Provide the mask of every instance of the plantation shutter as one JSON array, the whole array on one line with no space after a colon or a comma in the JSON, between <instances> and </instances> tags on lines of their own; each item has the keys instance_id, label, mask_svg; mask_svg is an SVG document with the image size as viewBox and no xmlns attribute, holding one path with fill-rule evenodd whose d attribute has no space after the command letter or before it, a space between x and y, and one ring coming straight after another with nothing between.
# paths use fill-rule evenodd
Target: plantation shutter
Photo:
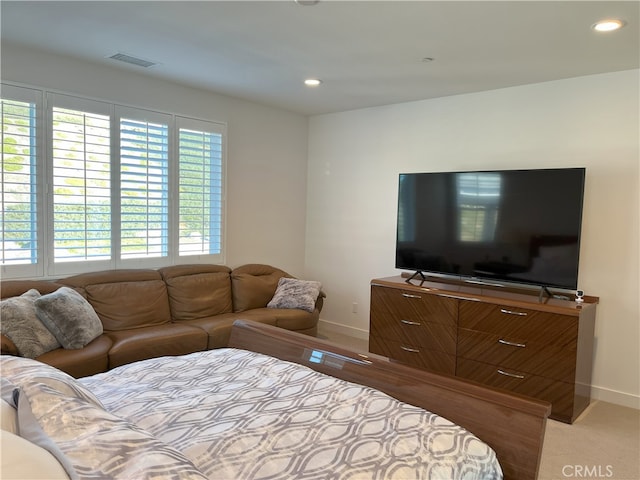
<instances>
[{"instance_id":1,"label":"plantation shutter","mask_svg":"<svg viewBox=\"0 0 640 480\"><path fill-rule=\"evenodd\" d=\"M222 126L214 123L191 121L179 117L178 124L179 189L179 256L222 255L223 190L223 144L225 132Z\"/></svg>"},{"instance_id":2,"label":"plantation shutter","mask_svg":"<svg viewBox=\"0 0 640 480\"><path fill-rule=\"evenodd\" d=\"M11 86L3 86L0 102L0 120L2 124L1 142L2 146L2 168L0 174L0 201L1 205L0 222L0 264L4 273L10 271L17 276L25 276L34 275L40 272L38 243L39 235L38 220L39 216L38 201L39 192L37 174L39 168L38 159L40 138L38 132L41 115L42 94L34 90Z\"/></svg>"},{"instance_id":3,"label":"plantation shutter","mask_svg":"<svg viewBox=\"0 0 640 480\"><path fill-rule=\"evenodd\" d=\"M53 256L54 263L78 262L102 260L112 259L111 222L111 138L109 109L99 103L87 101L80 102L75 99L64 100L62 95L52 95L52 128L51 132L52 160ZM68 108L59 104L80 103L84 108Z\"/></svg>"},{"instance_id":4,"label":"plantation shutter","mask_svg":"<svg viewBox=\"0 0 640 480\"><path fill-rule=\"evenodd\" d=\"M120 239L120 259L163 257L168 256L169 208L169 134L168 119L164 122L134 119L128 117L120 117Z\"/></svg>"},{"instance_id":5,"label":"plantation shutter","mask_svg":"<svg viewBox=\"0 0 640 480\"><path fill-rule=\"evenodd\" d=\"M118 268L156 268L172 264L202 262L224 263L224 231L226 126L222 124L43 90L1 83L0 112L2 155L0 177L0 274L7 278L42 278Z\"/></svg>"}]
</instances>

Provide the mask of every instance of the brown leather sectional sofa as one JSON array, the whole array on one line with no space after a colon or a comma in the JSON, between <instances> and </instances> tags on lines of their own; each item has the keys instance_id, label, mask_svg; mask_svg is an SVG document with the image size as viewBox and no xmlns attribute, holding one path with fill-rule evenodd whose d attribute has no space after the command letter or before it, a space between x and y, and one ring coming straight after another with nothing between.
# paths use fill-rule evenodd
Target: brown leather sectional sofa
<instances>
[{"instance_id":1,"label":"brown leather sectional sofa","mask_svg":"<svg viewBox=\"0 0 640 480\"><path fill-rule=\"evenodd\" d=\"M205 264L172 266L158 269L140 269L114 270L82 274L53 281L35 280L9 280L1 282L0 295L3 299L20 295L32 288L36 289L43 295L54 291L63 286L71 287L83 295L95 310L103 325L104 333L81 349L57 349L40 355L37 360L54 366L76 377L91 375L125 364L144 359L168 355L179 355L227 346L232 324L236 319L248 319L315 336L324 294L320 293L313 312L296 309L277 309L265 307L275 293L280 277L292 277L282 270L267 265L249 264L232 270L225 266ZM3 354L19 354L10 338L2 335L1 350Z\"/></svg>"}]
</instances>

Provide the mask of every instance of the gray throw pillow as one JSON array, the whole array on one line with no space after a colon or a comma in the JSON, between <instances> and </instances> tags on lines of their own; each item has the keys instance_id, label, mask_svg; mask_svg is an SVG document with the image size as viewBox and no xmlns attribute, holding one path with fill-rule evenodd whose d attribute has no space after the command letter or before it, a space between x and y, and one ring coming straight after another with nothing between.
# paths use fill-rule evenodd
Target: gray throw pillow
<instances>
[{"instance_id":1,"label":"gray throw pillow","mask_svg":"<svg viewBox=\"0 0 640 480\"><path fill-rule=\"evenodd\" d=\"M37 316L56 338L65 349L78 349L84 347L94 339L103 333L103 326L98 316L93 308L85 298L73 289L66 287L62 287L55 292L42 296L36 300L35 305Z\"/></svg>"},{"instance_id":2,"label":"gray throw pillow","mask_svg":"<svg viewBox=\"0 0 640 480\"><path fill-rule=\"evenodd\" d=\"M315 308L315 303L321 290L321 283L316 281L301 280L293 278L282 277L279 280L276 291L272 299L267 305L268 308L297 309L301 309L311 313Z\"/></svg>"},{"instance_id":3,"label":"gray throw pillow","mask_svg":"<svg viewBox=\"0 0 640 480\"><path fill-rule=\"evenodd\" d=\"M0 302L0 327L1 333L7 336L15 345L20 356L31 358L35 358L49 351L61 347L54 335L49 331L36 314L35 301L40 297L40 293L35 289L31 289L20 296L8 298Z\"/></svg>"}]
</instances>

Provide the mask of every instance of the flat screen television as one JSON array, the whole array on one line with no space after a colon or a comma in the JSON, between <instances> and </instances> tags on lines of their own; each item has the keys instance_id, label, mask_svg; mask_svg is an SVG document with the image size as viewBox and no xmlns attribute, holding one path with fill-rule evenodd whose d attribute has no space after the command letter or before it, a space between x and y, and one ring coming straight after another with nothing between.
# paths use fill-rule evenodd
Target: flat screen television
<instances>
[{"instance_id":1,"label":"flat screen television","mask_svg":"<svg viewBox=\"0 0 640 480\"><path fill-rule=\"evenodd\" d=\"M418 173L404 173L399 175L396 256L396 268L413 271L422 275L455 276L462 280L494 283L507 282L575 290L577 285L585 176L585 168L545 169Z\"/></svg>"}]
</instances>

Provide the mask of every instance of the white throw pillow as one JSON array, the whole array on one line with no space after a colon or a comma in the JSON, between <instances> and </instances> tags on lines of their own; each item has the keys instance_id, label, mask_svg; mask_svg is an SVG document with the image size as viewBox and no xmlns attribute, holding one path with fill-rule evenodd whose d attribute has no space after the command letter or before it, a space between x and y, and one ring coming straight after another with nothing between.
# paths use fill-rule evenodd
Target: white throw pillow
<instances>
[{"instance_id":1,"label":"white throw pillow","mask_svg":"<svg viewBox=\"0 0 640 480\"><path fill-rule=\"evenodd\" d=\"M1 428L3 431L7 431L11 433L17 433L17 412L15 408L3 399L0 400L1 404Z\"/></svg>"},{"instance_id":2,"label":"white throw pillow","mask_svg":"<svg viewBox=\"0 0 640 480\"><path fill-rule=\"evenodd\" d=\"M0 447L1 453L0 477L4 480L14 479L37 480L41 479L46 480L57 480L61 479L68 480L69 478L65 470L51 453L44 449L15 434L8 431L2 430L0 433Z\"/></svg>"}]
</instances>

